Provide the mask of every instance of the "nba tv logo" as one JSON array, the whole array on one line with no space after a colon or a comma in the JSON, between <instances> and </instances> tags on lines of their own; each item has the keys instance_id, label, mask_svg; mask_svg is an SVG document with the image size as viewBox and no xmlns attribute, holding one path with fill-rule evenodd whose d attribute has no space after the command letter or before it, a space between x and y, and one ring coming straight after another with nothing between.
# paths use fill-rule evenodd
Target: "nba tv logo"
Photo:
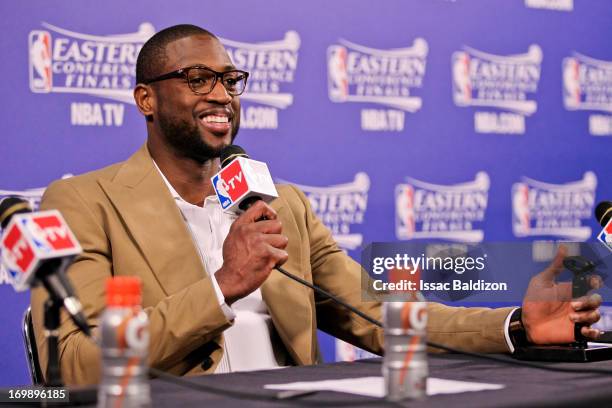
<instances>
[{"instance_id":1,"label":"nba tv logo","mask_svg":"<svg viewBox=\"0 0 612 408\"><path fill-rule=\"evenodd\" d=\"M47 31L36 30L29 33L29 68L30 88L32 92L39 93L47 93L51 92L53 83L52 78L52 70L51 65L52 61L51 36Z\"/></svg>"},{"instance_id":2,"label":"nba tv logo","mask_svg":"<svg viewBox=\"0 0 612 408\"><path fill-rule=\"evenodd\" d=\"M224 210L228 208L245 194L248 192L249 188L241 165L240 160L235 160L211 179L220 201L221 205Z\"/></svg>"}]
</instances>

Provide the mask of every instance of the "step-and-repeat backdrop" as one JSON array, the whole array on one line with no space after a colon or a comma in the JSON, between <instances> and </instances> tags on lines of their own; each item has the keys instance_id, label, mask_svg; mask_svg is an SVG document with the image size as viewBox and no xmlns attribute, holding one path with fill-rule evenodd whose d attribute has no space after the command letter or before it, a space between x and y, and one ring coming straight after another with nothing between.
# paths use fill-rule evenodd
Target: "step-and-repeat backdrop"
<instances>
[{"instance_id":1,"label":"step-and-repeat backdrop","mask_svg":"<svg viewBox=\"0 0 612 408\"><path fill-rule=\"evenodd\" d=\"M249 88L242 98L242 128L237 141L255 158L268 163L275 180L297 184L308 194L314 210L333 232L339 244L357 259L360 247L368 242L425 239L472 242L558 239L578 241L592 240L600 230L592 217L595 203L612 197L610 158L612 154L612 3L606 0L512 0L258 1L111 1L81 2L31 0L1 3L0 74L2 89L0 168L0 195L21 194L37 203L46 186L55 179L83 173L128 158L145 140L145 125L132 100L137 54L143 42L160 29L183 22L203 26L219 36L237 67L251 72ZM0 273L1 336L0 385L28 383L19 323L30 295L14 292L4 271ZM361 352L321 336L326 360L356 358Z\"/></svg>"}]
</instances>

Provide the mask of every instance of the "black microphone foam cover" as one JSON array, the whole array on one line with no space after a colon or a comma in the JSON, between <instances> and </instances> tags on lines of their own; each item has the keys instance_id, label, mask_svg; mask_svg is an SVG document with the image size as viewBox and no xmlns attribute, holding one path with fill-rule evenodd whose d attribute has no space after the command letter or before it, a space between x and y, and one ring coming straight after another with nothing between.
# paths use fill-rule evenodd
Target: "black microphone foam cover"
<instances>
[{"instance_id":1,"label":"black microphone foam cover","mask_svg":"<svg viewBox=\"0 0 612 408\"><path fill-rule=\"evenodd\" d=\"M602 227L606 225L612 216L612 201L601 201L597 206L595 210L595 217Z\"/></svg>"},{"instance_id":2,"label":"black microphone foam cover","mask_svg":"<svg viewBox=\"0 0 612 408\"><path fill-rule=\"evenodd\" d=\"M28 201L20 197L12 196L8 196L0 201L0 227L5 228L10 221L13 215L20 213L24 213L33 212Z\"/></svg>"},{"instance_id":3,"label":"black microphone foam cover","mask_svg":"<svg viewBox=\"0 0 612 408\"><path fill-rule=\"evenodd\" d=\"M241 147L237 145L229 145L222 149L220 156L220 162L222 168L226 167L231 161L238 157L242 157L249 158L249 157L245 150Z\"/></svg>"}]
</instances>

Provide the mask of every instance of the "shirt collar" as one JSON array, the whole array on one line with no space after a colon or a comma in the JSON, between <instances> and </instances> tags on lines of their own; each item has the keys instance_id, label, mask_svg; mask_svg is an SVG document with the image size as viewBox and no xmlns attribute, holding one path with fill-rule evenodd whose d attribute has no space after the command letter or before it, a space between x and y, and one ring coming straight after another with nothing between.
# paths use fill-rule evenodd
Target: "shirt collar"
<instances>
[{"instance_id":1,"label":"shirt collar","mask_svg":"<svg viewBox=\"0 0 612 408\"><path fill-rule=\"evenodd\" d=\"M155 167L159 173L174 199L188 204L192 205L194 204L189 203L181 197L171 184L158 166L156 162L153 160ZM208 202L218 203L218 199L216 195L212 195L205 198L204 203L205 204Z\"/></svg>"}]
</instances>

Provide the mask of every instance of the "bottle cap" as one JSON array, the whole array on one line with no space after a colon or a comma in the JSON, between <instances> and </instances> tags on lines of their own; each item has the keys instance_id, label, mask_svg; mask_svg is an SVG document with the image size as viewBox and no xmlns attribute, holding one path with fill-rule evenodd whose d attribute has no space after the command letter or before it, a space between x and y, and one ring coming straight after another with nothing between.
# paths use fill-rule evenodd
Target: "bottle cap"
<instances>
[{"instance_id":1,"label":"bottle cap","mask_svg":"<svg viewBox=\"0 0 612 408\"><path fill-rule=\"evenodd\" d=\"M106 282L106 290L107 306L131 307L141 305L141 279L135 276L118 276L116 277L108 278Z\"/></svg>"}]
</instances>

